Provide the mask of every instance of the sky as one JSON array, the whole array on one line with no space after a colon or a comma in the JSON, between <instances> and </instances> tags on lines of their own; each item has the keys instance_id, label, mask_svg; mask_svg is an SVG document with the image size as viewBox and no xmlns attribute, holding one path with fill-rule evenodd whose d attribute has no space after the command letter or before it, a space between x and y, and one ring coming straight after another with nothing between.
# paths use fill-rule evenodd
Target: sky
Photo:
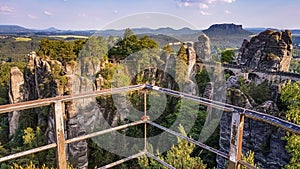
<instances>
[{"instance_id":1,"label":"sky","mask_svg":"<svg viewBox=\"0 0 300 169\"><path fill-rule=\"evenodd\" d=\"M65 30L81 30L94 29L99 30L112 28L117 29L122 29L125 27L149 27L153 28L164 27L172 27L176 29L184 27L189 27L195 29L207 29L211 24L231 23L240 24L244 27L257 27L287 29L293 29L300 28L300 0L0 0L0 25L19 25L27 28L40 29L46 29L50 27Z\"/></svg>"}]
</instances>

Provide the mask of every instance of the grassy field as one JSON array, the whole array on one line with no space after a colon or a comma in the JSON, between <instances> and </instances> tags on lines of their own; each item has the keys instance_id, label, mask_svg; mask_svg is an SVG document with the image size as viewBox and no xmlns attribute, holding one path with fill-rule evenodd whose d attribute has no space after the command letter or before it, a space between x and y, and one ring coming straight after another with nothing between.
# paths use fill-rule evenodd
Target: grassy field
<instances>
[{"instance_id":1,"label":"grassy field","mask_svg":"<svg viewBox=\"0 0 300 169\"><path fill-rule=\"evenodd\" d=\"M31 41L33 39L26 37L17 37L16 36L15 41L25 41L23 42Z\"/></svg>"},{"instance_id":2,"label":"grassy field","mask_svg":"<svg viewBox=\"0 0 300 169\"><path fill-rule=\"evenodd\" d=\"M56 38L60 38L64 39L69 38L84 39L87 39L88 37L87 36L73 35L53 35L55 36L50 36L48 37Z\"/></svg>"}]
</instances>

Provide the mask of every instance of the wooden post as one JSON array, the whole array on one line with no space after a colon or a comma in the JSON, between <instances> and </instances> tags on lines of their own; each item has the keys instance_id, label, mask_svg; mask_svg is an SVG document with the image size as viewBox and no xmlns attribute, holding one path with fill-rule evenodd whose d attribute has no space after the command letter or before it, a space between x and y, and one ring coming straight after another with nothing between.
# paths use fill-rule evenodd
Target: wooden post
<instances>
[{"instance_id":1,"label":"wooden post","mask_svg":"<svg viewBox=\"0 0 300 169\"><path fill-rule=\"evenodd\" d=\"M57 168L60 169L66 169L67 165L66 160L65 143L64 128L64 122L63 115L64 109L62 101L56 101L55 104L55 115L54 113L55 119L55 131L56 135L57 151Z\"/></svg>"},{"instance_id":2,"label":"wooden post","mask_svg":"<svg viewBox=\"0 0 300 169\"><path fill-rule=\"evenodd\" d=\"M238 142L237 157L237 162L240 160L241 160L242 154L242 147L243 137L244 121L245 116L244 114L240 114L240 122L238 130ZM237 164L237 169L240 169L240 164L238 162Z\"/></svg>"},{"instance_id":3,"label":"wooden post","mask_svg":"<svg viewBox=\"0 0 300 169\"><path fill-rule=\"evenodd\" d=\"M146 153L147 149L147 121L145 121L144 126L144 150ZM146 119L147 113L147 93L145 89L144 94L144 115Z\"/></svg>"},{"instance_id":4,"label":"wooden post","mask_svg":"<svg viewBox=\"0 0 300 169\"><path fill-rule=\"evenodd\" d=\"M230 143L229 160L228 169L238 169L240 168L240 164L239 166L238 162L241 158L242 152L242 142L243 136L244 118L244 114L240 114L239 112L235 111L231 113L233 114L232 115L231 130Z\"/></svg>"}]
</instances>

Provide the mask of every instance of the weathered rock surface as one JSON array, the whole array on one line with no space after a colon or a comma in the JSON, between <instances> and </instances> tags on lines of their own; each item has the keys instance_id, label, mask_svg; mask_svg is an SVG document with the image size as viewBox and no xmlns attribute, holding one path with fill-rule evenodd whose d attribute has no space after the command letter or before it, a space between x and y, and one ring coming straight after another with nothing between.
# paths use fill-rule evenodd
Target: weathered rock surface
<instances>
[{"instance_id":1,"label":"weathered rock surface","mask_svg":"<svg viewBox=\"0 0 300 169\"><path fill-rule=\"evenodd\" d=\"M285 148L286 142L281 138L285 136L285 131L282 129L273 126L263 122L246 118L244 126L243 147L243 154L245 154L250 150L254 151L255 155L255 163L259 164L260 168L265 169L277 169L281 168L289 162L289 154ZM276 105L273 101L267 101L260 105L254 107L249 100L252 100L238 89L234 88L229 88L227 95L227 103L238 106L256 110L263 113L270 114L274 116L280 116L279 111ZM220 141L219 139L220 150L227 153L229 152L230 144L229 139L230 141L231 121L231 113L223 113L222 118L220 122ZM227 160L220 157L217 157L218 168L224 168Z\"/></svg>"},{"instance_id":2,"label":"weathered rock surface","mask_svg":"<svg viewBox=\"0 0 300 169\"><path fill-rule=\"evenodd\" d=\"M17 68L19 67L12 67L10 73L10 84L9 99L11 104L21 102L24 100L24 80L23 73ZM20 111L14 111L8 114L9 120L9 137L12 137L15 133L18 127L20 114Z\"/></svg>"},{"instance_id":3,"label":"weathered rock surface","mask_svg":"<svg viewBox=\"0 0 300 169\"><path fill-rule=\"evenodd\" d=\"M93 82L82 79L75 75L75 65L62 65L62 63L56 60L42 59L33 52L28 55L28 63L23 75L17 68L12 68L11 71L10 102L15 103L22 101L36 100L36 99L53 97L62 95L79 93L82 91L91 91L94 89ZM91 99L83 99L75 103L71 102L66 104L65 114L68 119L66 123L66 134L67 138L71 138L85 134L85 128L80 124L88 124L84 122L79 123L78 111L82 111L79 106L89 106ZM88 166L87 149L87 141L80 141L75 143L69 144L67 149L68 159L72 162L74 167L79 168L85 168ZM44 129L46 134L48 143L52 143L56 142L54 131L54 121L53 114L55 113L53 108L51 105L47 110L42 108L38 109L34 109L31 111L36 111L39 126ZM14 112L10 114L10 136L12 136L18 125L19 112ZM87 114L94 112L89 110L89 111L82 112ZM46 116L40 112L48 111ZM89 69L88 72L92 72Z\"/></svg>"},{"instance_id":4,"label":"weathered rock surface","mask_svg":"<svg viewBox=\"0 0 300 169\"><path fill-rule=\"evenodd\" d=\"M271 30L267 30L262 32L256 36L252 37L250 41L246 40L245 39L239 51L238 62L239 64L247 67L251 70L274 71L288 71L293 51L291 31L287 30L283 32L278 32Z\"/></svg>"},{"instance_id":5,"label":"weathered rock surface","mask_svg":"<svg viewBox=\"0 0 300 169\"><path fill-rule=\"evenodd\" d=\"M196 61L199 62L211 61L211 53L210 44L210 40L208 36L204 34L203 34L198 37L198 42L195 42L194 44L194 48L197 55Z\"/></svg>"},{"instance_id":6,"label":"weathered rock surface","mask_svg":"<svg viewBox=\"0 0 300 169\"><path fill-rule=\"evenodd\" d=\"M226 88L239 88L240 86L238 82L239 78L240 77L234 76L230 76L227 80L225 84Z\"/></svg>"}]
</instances>

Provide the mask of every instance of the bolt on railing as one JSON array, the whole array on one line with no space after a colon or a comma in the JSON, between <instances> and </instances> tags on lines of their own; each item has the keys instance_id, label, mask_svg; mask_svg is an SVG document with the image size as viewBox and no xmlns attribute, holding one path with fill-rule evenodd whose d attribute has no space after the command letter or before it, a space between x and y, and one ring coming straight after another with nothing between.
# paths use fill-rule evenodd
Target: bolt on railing
<instances>
[{"instance_id":1,"label":"bolt on railing","mask_svg":"<svg viewBox=\"0 0 300 169\"><path fill-rule=\"evenodd\" d=\"M55 143L6 156L0 158L0 162L2 162L24 156L30 154L35 153L56 147L57 151L57 167L60 169L66 169L66 158L65 145L71 143L102 135L108 133L144 123L144 148L141 152L120 160L99 168L109 168L141 156L146 155L150 158L154 159L166 167L173 169L174 167L168 164L149 152L147 150L147 123L178 137L186 140L200 147L216 154L224 158L229 159L228 169L233 169L238 168L243 165L249 168L257 168L251 165L246 162L241 160L243 135L244 119L246 117L265 122L285 129L296 134L300 134L300 126L286 121L273 116L231 105L195 96L172 90L149 85L136 85L132 86L128 86L119 88L103 90L95 92L57 97L25 102L0 106L0 114L11 112L11 111L22 110L54 104L55 112L55 123L56 143ZM213 148L193 139L148 120L147 112L147 94L145 90L144 95L144 114L140 120L119 126L73 138L65 140L64 131L64 122L63 118L64 106L63 102L89 97L93 97L120 93L137 90L143 89L149 89L177 97L188 99L203 105L223 110L226 112L232 112L231 134L230 139L230 148L229 155L219 150Z\"/></svg>"}]
</instances>

